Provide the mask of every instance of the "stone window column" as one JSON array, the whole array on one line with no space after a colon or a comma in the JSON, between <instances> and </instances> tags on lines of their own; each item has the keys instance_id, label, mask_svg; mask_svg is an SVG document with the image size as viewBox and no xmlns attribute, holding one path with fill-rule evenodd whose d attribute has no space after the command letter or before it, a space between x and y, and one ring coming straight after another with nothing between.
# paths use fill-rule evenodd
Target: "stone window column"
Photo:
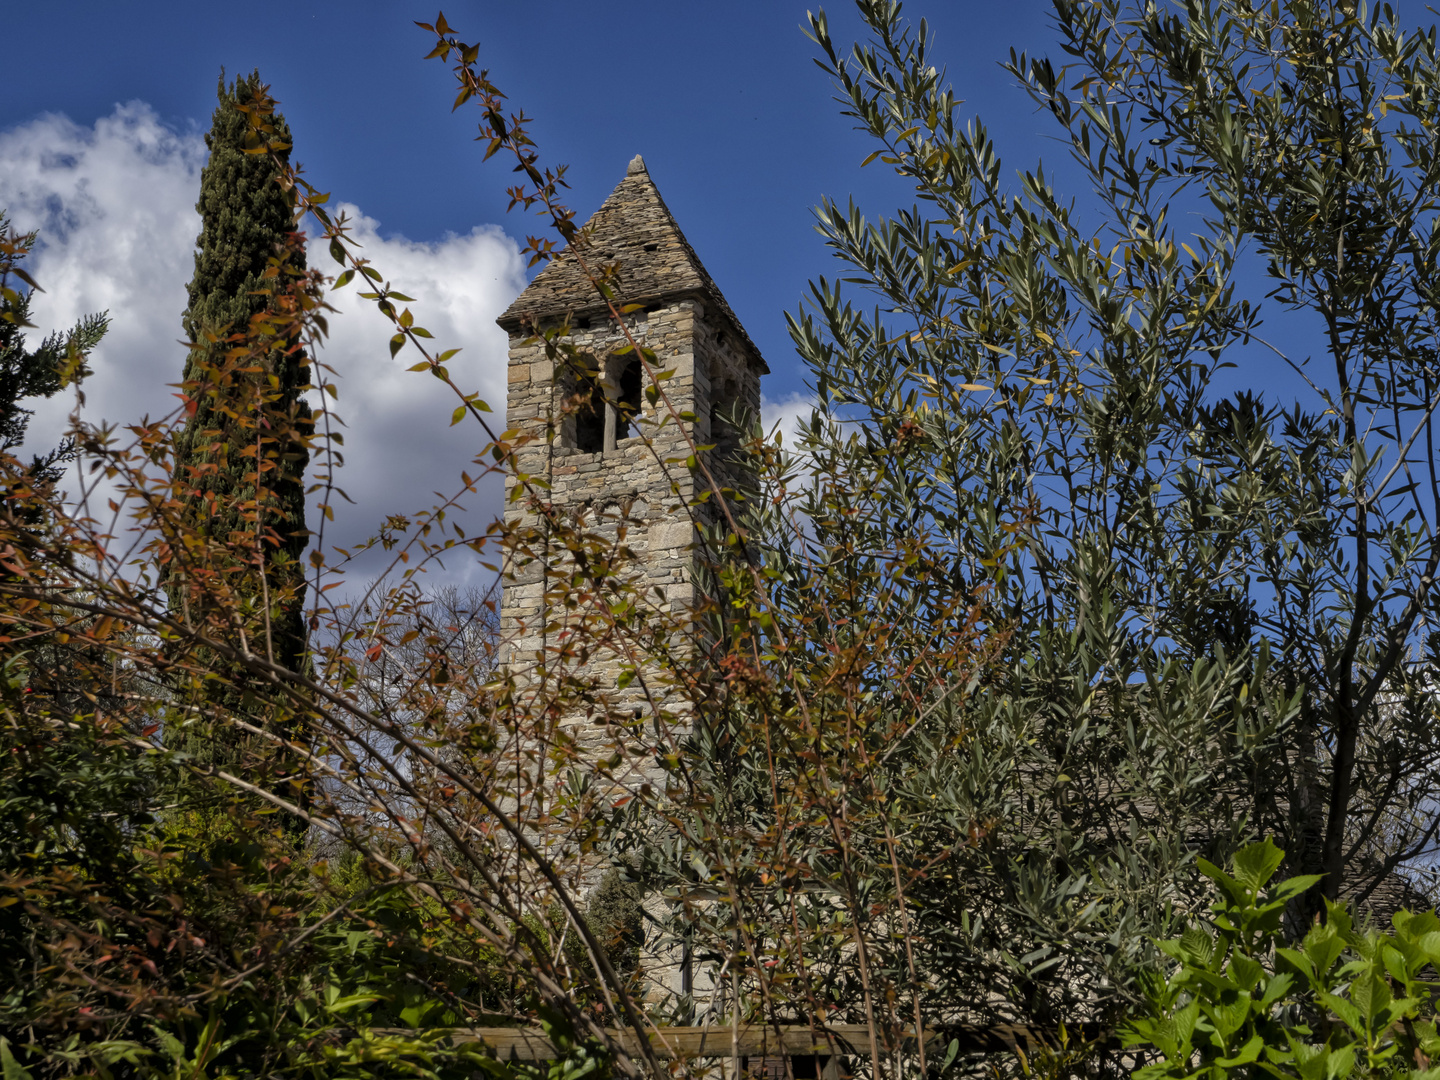
<instances>
[{"instance_id":1,"label":"stone window column","mask_svg":"<svg viewBox=\"0 0 1440 1080\"><path fill-rule=\"evenodd\" d=\"M643 368L638 357L631 355L609 357L601 385L605 401L603 440L603 452L608 453L615 451L619 440L635 434L635 420L641 414L642 396Z\"/></svg>"},{"instance_id":2,"label":"stone window column","mask_svg":"<svg viewBox=\"0 0 1440 1080\"><path fill-rule=\"evenodd\" d=\"M603 447L603 453L611 453L616 449L618 420L615 389L612 380L607 379L603 385L605 400Z\"/></svg>"}]
</instances>

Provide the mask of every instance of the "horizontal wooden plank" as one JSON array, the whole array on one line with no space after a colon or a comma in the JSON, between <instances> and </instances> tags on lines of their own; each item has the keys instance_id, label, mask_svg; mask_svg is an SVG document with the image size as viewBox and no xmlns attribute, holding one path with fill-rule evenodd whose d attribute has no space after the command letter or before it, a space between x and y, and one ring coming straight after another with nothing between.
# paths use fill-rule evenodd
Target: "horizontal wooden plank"
<instances>
[{"instance_id":1,"label":"horizontal wooden plank","mask_svg":"<svg viewBox=\"0 0 1440 1080\"><path fill-rule=\"evenodd\" d=\"M870 1042L866 1025L842 1024L819 1029L801 1025L742 1027L734 1040L729 1026L662 1027L648 1032L648 1039L657 1058L724 1058L736 1052L745 1057L870 1055ZM953 1039L962 1053L1006 1051L1018 1047L1029 1052L1042 1045L1054 1045L1055 1033L1017 1025L946 1025L926 1032L927 1053L943 1053ZM483 1042L502 1060L541 1061L555 1057L555 1048L538 1027L454 1028L450 1036L457 1042ZM637 1034L629 1029L610 1029L606 1032L632 1059L643 1054ZM1110 1034L1094 1025L1078 1025L1070 1029L1071 1043L1105 1038ZM901 1049L914 1051L913 1031Z\"/></svg>"}]
</instances>

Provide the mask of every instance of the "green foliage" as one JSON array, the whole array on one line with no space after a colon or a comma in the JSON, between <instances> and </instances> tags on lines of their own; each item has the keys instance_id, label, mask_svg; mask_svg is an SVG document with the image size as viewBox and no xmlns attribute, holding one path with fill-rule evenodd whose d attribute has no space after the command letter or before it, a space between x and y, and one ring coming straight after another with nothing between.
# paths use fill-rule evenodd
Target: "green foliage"
<instances>
[{"instance_id":1,"label":"green foliage","mask_svg":"<svg viewBox=\"0 0 1440 1080\"><path fill-rule=\"evenodd\" d=\"M271 110L259 117L256 106L267 98L257 72L226 87L222 74L197 206L202 223L183 323L191 344L182 382L186 422L173 436L173 494L185 511L179 531L172 526L162 569L172 617L220 638L236 634L273 663L294 672L303 669L306 648L304 551L309 541L305 518L305 477L314 422L302 395L310 385L310 362L300 340L299 322L316 284L306 270L303 236L295 229L293 195L280 180L288 163L289 133L283 117ZM194 710L171 742L196 762L233 771L303 807L308 800L295 752L282 750L263 736L247 737L212 716L215 708L243 713L271 734L295 740L302 733L293 702L258 705L255 689L237 667L211 655L173 680L177 700ZM284 817L285 826L302 835L305 827Z\"/></svg>"},{"instance_id":2,"label":"green foliage","mask_svg":"<svg viewBox=\"0 0 1440 1080\"><path fill-rule=\"evenodd\" d=\"M288 165L288 132L255 76L221 91L200 207L204 224L185 326L193 341L178 414L93 440L120 501L139 499L135 549L125 548L5 457L0 628L5 657L0 734L0 946L17 969L0 998L0 1070L11 1076L429 1076L608 1077L616 1057L598 1021L616 998L570 967L556 931L577 931L602 968L607 957L549 865L531 849L515 863L517 829L487 794L505 733L488 715L494 641L481 612L435 603L413 585L370 592L380 603L334 635L315 668L305 660L298 556L305 545L301 481L314 431L299 395L309 384L307 355L324 331L324 280L304 267L304 238L294 229L298 190L343 257L344 226ZM561 1052L537 1067L484 1060L484 1046L451 1027L540 1017ZM31 239L4 237L5 340L25 322L17 263ZM615 929L615 956L633 958L635 911L613 887L600 915ZM428 336L383 284L370 294L412 341ZM389 678L365 670L395 636ZM446 523L443 507L417 526L419 540ZM355 264L342 276L381 280L374 268ZM384 527L404 535L412 525L398 514ZM472 415L489 410L474 394L462 395Z\"/></svg>"},{"instance_id":3,"label":"green foliage","mask_svg":"<svg viewBox=\"0 0 1440 1080\"><path fill-rule=\"evenodd\" d=\"M23 328L28 327L32 293L12 287L11 277L29 280L19 264L31 253L38 234L14 232L5 213L0 211L0 321L0 453L10 453L25 441L31 411L20 404L26 399L47 398L87 375L86 359L103 337L109 325L108 312L86 316L65 334L51 333L35 351L26 350ZM73 456L74 444L69 440L42 455L34 455L28 471L33 478L52 481L59 477L60 467Z\"/></svg>"},{"instance_id":4,"label":"green foliage","mask_svg":"<svg viewBox=\"0 0 1440 1080\"><path fill-rule=\"evenodd\" d=\"M416 905L392 892L369 896L338 914L302 872L275 870L274 856L208 866L193 859L194 846L146 852L147 837L92 836L56 854L29 818L37 851L15 875L9 866L0 882L0 938L13 965L0 1010L0 1037L6 1037L14 1060L37 1077L112 1070L134 1077L163 1077L194 1072L217 1077L262 1075L275 1068L304 1075L384 1077L428 1069L430 1076L471 1076L484 1046L453 1040L449 1026L474 1015L476 975L430 955ZM69 803L80 781L90 785L85 810L117 805L104 792L126 776L123 765L86 751L86 769L54 797ZM164 872L167 858L183 864L183 884ZM5 807L12 815L22 809L23 798L6 790ZM37 780L54 779L55 769L40 769ZM63 820L47 839L66 834Z\"/></svg>"},{"instance_id":5,"label":"green foliage","mask_svg":"<svg viewBox=\"0 0 1440 1080\"><path fill-rule=\"evenodd\" d=\"M612 965L619 973L633 973L638 965L644 936L640 889L636 884L626 881L618 870L612 869L604 875L588 899L585 917L596 938L605 949Z\"/></svg>"},{"instance_id":6,"label":"green foliage","mask_svg":"<svg viewBox=\"0 0 1440 1080\"><path fill-rule=\"evenodd\" d=\"M483 613L433 601L413 585L373 591L381 610L363 615L363 648L353 628L337 630L316 669L286 653L283 624L302 596L282 495L295 492L313 429L296 396L308 377L304 356L324 330L323 280L303 267L304 238L290 227L258 258L259 278L226 277L223 244L197 262L197 281L237 281L259 305L238 325L198 327L179 417L131 427L132 443L97 440L121 499L140 498L143 557L115 573L116 548L45 485L17 485L0 516L7 572L0 580L0 643L7 647L0 799L7 827L0 901L7 958L23 964L0 1004L0 1062L9 1074L131 1076L466 1076L513 1067L480 1062L485 1047L453 1028L546 1015L563 1052L553 1064L514 1067L517 1076L607 1076L613 1057L587 1001L613 1001L569 965L555 934L560 924L586 935L586 956L606 957L572 904L554 926L539 914L569 901L545 859L513 865L515 828L472 779L498 773L486 756L504 752L487 715L494 646ZM284 205L303 184L287 163L283 128L265 89L253 78L222 97L207 191L256 196L217 211L208 239L251 236L246 211ZM366 680L391 632L393 678ZM332 228L317 194L309 210ZM416 339L426 332L390 309Z\"/></svg>"},{"instance_id":7,"label":"green foliage","mask_svg":"<svg viewBox=\"0 0 1440 1080\"><path fill-rule=\"evenodd\" d=\"M0 725L0 834L12 839L0 848L0 951L8 957L11 976L0 1004L0 1029L15 1039L17 1026L37 1010L68 1027L104 1001L82 982L68 984L63 974L72 953L87 954L97 936L110 939L114 973L145 967L156 955L142 924L165 900L162 892L152 888L145 855L135 847L132 834L151 823L147 800L162 776L156 760L130 751L123 727L102 724L72 727L38 700L21 662L12 657L5 662L0 690L3 700Z\"/></svg>"},{"instance_id":8,"label":"green foliage","mask_svg":"<svg viewBox=\"0 0 1440 1080\"><path fill-rule=\"evenodd\" d=\"M305 648L303 552L310 538L305 526L304 477L309 458L310 409L301 396L310 384L310 363L288 326L295 313L288 303L286 284L305 273L304 240L296 234L292 195L278 180L289 153L289 128L280 114L267 115L258 128L249 119L262 84L257 72L226 87L222 74L211 130L205 138L211 155L201 175L201 192L196 207L202 222L183 325L192 347L183 373L189 419L175 441L175 475L201 534L227 545L236 533L255 534L267 581L242 587L267 608L251 616L255 639L266 642L276 662L296 670ZM211 569L203 555L180 548L171 567L171 605L178 611L209 606L208 596L195 582ZM257 129L270 140L260 144Z\"/></svg>"},{"instance_id":9,"label":"green foliage","mask_svg":"<svg viewBox=\"0 0 1440 1080\"><path fill-rule=\"evenodd\" d=\"M1440 1053L1435 1020L1440 991L1435 975L1440 958L1440 921L1433 912L1396 912L1392 932L1356 928L1344 905L1327 903L1325 920L1315 922L1301 940L1287 947L1281 925L1285 906L1320 880L1312 875L1270 884L1284 857L1268 838L1236 852L1232 876L1203 861L1202 868L1220 892L1207 928L1193 926L1161 947L1178 965L1170 976L1151 979L1145 1010L1129 1022L1123 1033L1127 1046L1153 1051L1155 1058L1135 1073L1142 1080L1268 1076L1291 1080L1341 1080L1353 1076L1434 1078L1440 1070L1429 1065Z\"/></svg>"},{"instance_id":10,"label":"green foliage","mask_svg":"<svg viewBox=\"0 0 1440 1080\"><path fill-rule=\"evenodd\" d=\"M767 617L788 618L787 633L840 651L903 620L930 626L977 606L1004 643L993 663L935 680L926 636L865 653L866 693L902 737L876 754L875 783L911 866L928 867L898 900L877 857L862 880L892 921L907 913L910 951L876 945L901 991L941 1013L965 1001L989 1019L1094 1020L1136 998L1157 940L1196 910L1195 849L1217 862L1257 834L1281 838L1295 872L1322 874L1330 897L1368 889L1405 861L1433 851L1440 778L1430 626L1439 620L1440 462L1436 458L1436 283L1440 58L1433 34L1403 32L1390 9L1339 2L1057 0L1057 60L1014 53L1004 67L1033 98L1071 160L1007 170L982 120L962 114L926 22L908 23L894 0L859 0L870 38L844 50L820 13L809 27L845 114L874 140L870 167L891 169L915 201L884 217L832 200L818 208L819 229L845 271L815 282L789 327L818 399L788 489L803 492L804 537L787 529L788 506L756 521L770 551ZM1295 379L1221 396L1216 384L1262 349L1280 351ZM772 805L767 768L734 762L757 819ZM1293 899L1299 926L1321 906L1318 889ZM839 978L827 984L859 1003L861 988ZM805 706L777 698L770 720Z\"/></svg>"},{"instance_id":11,"label":"green foliage","mask_svg":"<svg viewBox=\"0 0 1440 1080\"><path fill-rule=\"evenodd\" d=\"M335 867L303 857L248 803L188 772L181 757L148 748L119 710L108 721L88 712L61 711L52 695L35 691L27 656L9 658L0 687L0 833L12 840L0 846L0 954L7 956L7 979L0 997L0 1061L11 1075L237 1076L257 1075L278 1068L309 1075L410 1076L417 1067L435 1076L470 1076L481 1047L453 1040L448 1028L494 1008L514 1010L509 980L493 951L461 946L462 964L433 907L421 905L349 856Z\"/></svg>"},{"instance_id":12,"label":"green foliage","mask_svg":"<svg viewBox=\"0 0 1440 1080\"><path fill-rule=\"evenodd\" d=\"M217 91L219 102L205 140L211 156L201 176L201 192L196 207L202 222L183 321L186 336L193 342L206 344L208 333L222 334L247 328L251 317L266 310L268 282L266 271L282 237L294 229L291 200L278 183L277 163L266 153L256 153L255 133L246 114L262 84L257 71L226 86L222 75ZM288 145L290 131L282 116L276 114L269 118L275 140ZM288 160L289 146L276 147L281 161Z\"/></svg>"},{"instance_id":13,"label":"green foliage","mask_svg":"<svg viewBox=\"0 0 1440 1080\"><path fill-rule=\"evenodd\" d=\"M748 445L759 491L699 493L727 523L697 532L711 594L688 612L636 584L625 510L596 530L555 511L544 479L514 470L516 433L496 433L396 292L288 164L288 136L258 78L223 87L200 204L205 221L189 308L184 428L135 428L135 445L100 447L169 596L157 606L145 557L123 565L93 522L55 517L55 536L33 545L1 519L15 610L0 610L8 634L91 651L87 684L47 712L18 701L16 730L57 763L36 773L67 794L70 746L100 769L73 798L102 824L60 825L39 849L60 868L9 882L24 916L12 932L42 963L4 1030L5 1069L339 1075L488 1073L560 1080L636 1071L601 1025L646 1026L631 986L641 910L616 876L581 915L572 892L601 852L634 859L675 948L711 970L710 1019L863 1021L880 1075L907 1031L955 1020L1107 1021L1147 994L1159 1005L1145 1034L1182 1069L1275 1068L1317 1080L1429 1053L1427 915L1397 921L1394 935L1358 934L1338 906L1300 941L1317 891L1368 885L1432 847L1440 775L1426 627L1439 622L1433 327L1440 106L1435 42L1338 3L1056 1L1066 67L1014 55L1008 69L1057 123L1091 203L1071 202L1039 167L1009 183L982 124L961 121L924 23L911 29L892 0L860 0L872 40L842 55L820 14L811 27L844 104L918 200L888 220L827 202L819 223L846 276L818 283L790 327L820 400L798 457L760 438ZM299 399L326 305L293 224L302 208L321 226L341 273L395 325L390 344L455 393L451 420L485 426L480 466L507 474L513 517L478 537L446 518L482 477L423 515L390 517L374 543L408 564L401 587L370 590L353 617L314 593L334 639L303 664L300 481L314 433ZM490 544L517 573L545 558L544 605L558 614L525 674L458 663L462 618L436 618L409 574ZM579 258L585 245L523 126L440 18L435 55L455 62L460 101L481 104L481 138L517 159L516 205L543 209ZM1280 402L1212 389L1277 316L1318 324L1325 371L1287 353L1299 379ZM545 1066L486 1063L449 1026L498 1014L540 1019L563 1053ZM1158 948L1201 905L1196 849L1218 863L1239 848L1232 876L1201 863L1223 895L1210 932ZM102 659L164 681L101 707ZM16 821L45 833L44 795L15 775ZM664 359L633 341L653 407L666 406ZM564 325L542 328L533 344L556 364L578 361ZM1306 878L1270 888L1284 858L1253 835L1279 836ZM693 442L663 465L705 476L709 451ZM1248 258L1280 284L1274 294L1243 296ZM277 739L301 742L283 779L267 771ZM613 267L590 278L625 325ZM1145 975L1168 954L1190 974L1161 986ZM108 975L115 943L135 958L129 983ZM1072 1043L1044 1068L1088 1068ZM305 823L285 839L267 824L284 812ZM327 857L308 870L305 827ZM157 786L123 782L144 761ZM111 886L102 859L133 871ZM695 1006L649 1000L654 1016Z\"/></svg>"}]
</instances>

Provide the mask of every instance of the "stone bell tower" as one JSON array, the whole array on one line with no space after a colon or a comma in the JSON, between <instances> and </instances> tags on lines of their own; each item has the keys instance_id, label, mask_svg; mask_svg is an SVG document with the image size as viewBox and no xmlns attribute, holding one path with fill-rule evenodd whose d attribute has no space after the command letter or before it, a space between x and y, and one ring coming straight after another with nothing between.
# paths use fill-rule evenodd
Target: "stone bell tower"
<instances>
[{"instance_id":1,"label":"stone bell tower","mask_svg":"<svg viewBox=\"0 0 1440 1080\"><path fill-rule=\"evenodd\" d=\"M632 571L648 594L677 612L695 601L696 534L687 505L702 524L716 524L715 502L693 504L706 482L684 463L691 452L688 440L716 447L704 456L720 486L744 486L733 451L739 436L726 421L734 415L760 415L760 376L768 371L764 360L668 211L640 156L587 225L586 257L592 273L602 266L618 266L618 308L634 307L623 319L637 342L656 353L656 370L672 373L660 382L680 422L644 393L651 382L597 289L570 254L556 256L497 320L510 337L506 427L534 439L517 452L517 470L536 478L557 515L599 531L624 529L624 544L635 554ZM558 649L566 612L546 610L556 577L574 569L562 544L549 551L541 544L507 557L502 588L501 662L519 677ZM582 371L557 370L533 335L569 321L571 342L587 359ZM522 500L510 503L511 523L541 525L539 517ZM620 663L596 656L592 676L625 697L605 668Z\"/></svg>"},{"instance_id":2,"label":"stone bell tower","mask_svg":"<svg viewBox=\"0 0 1440 1080\"><path fill-rule=\"evenodd\" d=\"M566 606L574 582L586 580L564 536L552 536L552 520L580 527L602 550L586 554L601 557L624 548L621 572L638 587L632 595L667 637L693 608L704 578L696 525L710 529L722 523L715 497L696 503L707 482L688 461L695 446L720 487L749 488L732 418L760 415L760 377L768 371L763 358L681 232L639 157L587 225L586 260L592 270L617 266L622 327L572 255L555 257L497 320L510 336L506 428L530 439L516 451L516 471L534 479L531 491L508 503L507 524L517 526L502 569L501 662L521 694L546 694L561 669L592 688L597 705L563 705L558 720L580 750L604 759L654 702L683 723L688 710L658 679L626 681L621 653L603 643L581 655L575 648L581 623L602 605ZM714 998L713 972L693 970L688 947L647 934L641 961L650 995L704 1003ZM557 367L536 335L566 324L582 363ZM658 780L653 759L631 747L627 764L612 782L626 787ZM585 855L570 861L583 889L595 888L601 867ZM656 356L648 374L629 345L625 331ZM645 393L658 377L669 406ZM646 910L659 917L665 903L649 897ZM507 494L514 494L514 475L507 478Z\"/></svg>"}]
</instances>

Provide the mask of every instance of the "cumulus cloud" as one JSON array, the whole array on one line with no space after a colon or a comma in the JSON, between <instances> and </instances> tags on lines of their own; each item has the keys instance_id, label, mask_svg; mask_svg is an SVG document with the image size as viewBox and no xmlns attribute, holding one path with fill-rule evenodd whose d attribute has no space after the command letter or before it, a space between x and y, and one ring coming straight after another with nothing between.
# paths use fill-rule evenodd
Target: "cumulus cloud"
<instances>
[{"instance_id":1,"label":"cumulus cloud","mask_svg":"<svg viewBox=\"0 0 1440 1080\"><path fill-rule=\"evenodd\" d=\"M200 131L178 132L162 123L149 106L134 101L88 127L51 114L0 133L0 201L18 229L41 229L41 242L29 268L43 287L32 308L37 335L71 326L82 314L108 309L113 327L92 359L93 376L85 382L85 421L125 423L170 413L185 356L180 324L200 221L194 209L206 152ZM321 359L335 370L340 393L337 411L344 421L346 464L337 479L357 506L338 505L325 542L349 546L370 535L387 515L424 511L437 491L450 492L485 440L473 423L447 427L454 396L437 379L404 370L415 357L389 358L387 323L351 288L332 295L337 309ZM489 224L427 244L380 234L380 223L347 205L364 253L399 290L416 298L415 318L433 333L438 347L464 350L448 365L465 390L479 391L503 419L506 340L493 319L525 285L524 263L513 240ZM73 400L40 402L29 432L36 450L53 444L64 429ZM499 485L490 485L468 508L481 526L500 509ZM325 269L334 265L317 245L311 252L311 264ZM380 564L374 558L359 569L372 573Z\"/></svg>"},{"instance_id":2,"label":"cumulus cloud","mask_svg":"<svg viewBox=\"0 0 1440 1080\"><path fill-rule=\"evenodd\" d=\"M148 105L130 102L87 129L53 113L0 134L0 208L7 208L17 229L41 229L41 245L28 268L45 290L33 298L32 319L42 332L72 326L83 314L109 309L113 326L92 364L96 374L88 385L90 419L136 420L145 413L164 414L175 404L165 383L178 381L186 352L178 342L199 219L194 210L206 149L198 132L178 133L160 123ZM29 431L38 446L53 444L73 403L54 399L39 405Z\"/></svg>"},{"instance_id":3,"label":"cumulus cloud","mask_svg":"<svg viewBox=\"0 0 1440 1080\"><path fill-rule=\"evenodd\" d=\"M419 356L404 350L392 361L387 344L395 328L351 287L331 296L339 312L330 319L331 335L319 357L334 370L339 386L338 414L345 422L345 466L338 481L358 506L335 505L337 533L348 544L370 533L383 515L421 511L433 503L432 494L450 495L457 489L461 469L477 474L472 462L487 442L483 430L470 419L453 428L448 424L457 400L451 390L428 373L406 371ZM495 226L484 226L432 243L415 243L399 237L381 238L377 221L342 203L364 255L402 292L417 299L411 306L417 323L434 333L436 350L463 349L446 367L464 391L477 392L492 407L492 430L503 430L508 339L494 319L525 286L524 262L514 241ZM496 477L469 501L471 534L500 512L502 492ZM319 245L311 246L311 265L326 266L330 258Z\"/></svg>"},{"instance_id":4,"label":"cumulus cloud","mask_svg":"<svg viewBox=\"0 0 1440 1080\"><path fill-rule=\"evenodd\" d=\"M777 398L762 396L761 409L763 424L768 434L778 427L783 437L784 445L793 452L798 446L802 429L807 426L816 403L815 395L806 393L792 392Z\"/></svg>"}]
</instances>

